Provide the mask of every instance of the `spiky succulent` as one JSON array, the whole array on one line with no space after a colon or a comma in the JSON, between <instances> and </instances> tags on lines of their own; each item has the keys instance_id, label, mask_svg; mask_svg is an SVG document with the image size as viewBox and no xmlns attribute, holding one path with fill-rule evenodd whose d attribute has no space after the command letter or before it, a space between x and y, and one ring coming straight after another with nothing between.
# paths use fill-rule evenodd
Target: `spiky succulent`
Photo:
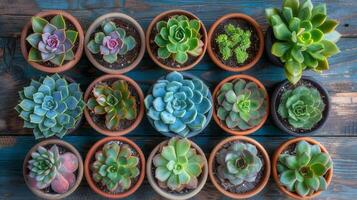
<instances>
[{"instance_id":1,"label":"spiky succulent","mask_svg":"<svg viewBox=\"0 0 357 200\"><path fill-rule=\"evenodd\" d=\"M217 101L218 105L217 116L227 127L231 129L246 130L258 125L266 114L267 104L266 95L263 89L259 88L256 83L242 79L235 79L235 80L224 84L220 89L217 95Z\"/></svg>"},{"instance_id":2,"label":"spiky succulent","mask_svg":"<svg viewBox=\"0 0 357 200\"><path fill-rule=\"evenodd\" d=\"M187 136L190 132L199 131L203 129L207 122L208 113L212 106L210 93L208 88L202 81L197 78L185 78L180 72L171 72L163 79L154 84L152 91L145 99L145 104L147 111L147 115L152 122L157 131L165 133L172 132L181 136Z\"/></svg>"},{"instance_id":3,"label":"spiky succulent","mask_svg":"<svg viewBox=\"0 0 357 200\"><path fill-rule=\"evenodd\" d=\"M104 145L102 149L95 154L95 160L91 166L92 173L92 177L95 182L100 183L108 190L112 192L121 191L121 192L130 188L134 179L141 173L138 166L139 162L139 157L135 156L131 148L128 144L119 144L116 142L112 142Z\"/></svg>"},{"instance_id":4,"label":"spiky succulent","mask_svg":"<svg viewBox=\"0 0 357 200\"><path fill-rule=\"evenodd\" d=\"M110 85L105 82L103 82L96 84L92 91L92 97L88 100L87 105L90 110L96 115L105 115L105 123L106 127L110 130L115 130L119 129L120 121L127 120L132 120L136 119L137 115L137 106L136 99L131 93L128 83L124 80L117 80Z\"/></svg>"},{"instance_id":5,"label":"spiky succulent","mask_svg":"<svg viewBox=\"0 0 357 200\"><path fill-rule=\"evenodd\" d=\"M314 193L318 191L326 190L327 186L326 180L324 176L328 170L332 168L332 161L328 153L321 152L320 146L316 144L312 145L303 140L298 142L293 152L282 153L279 157L277 168L281 184L285 186L289 191L294 192L303 197Z\"/></svg>"},{"instance_id":6,"label":"spiky succulent","mask_svg":"<svg viewBox=\"0 0 357 200\"><path fill-rule=\"evenodd\" d=\"M100 53L103 57L104 61L111 64L117 61L119 57L116 55L124 56L127 52L131 51L135 47L137 43L133 36L127 36L125 29L116 26L115 22L108 20L104 20L101 25L101 31L95 33L94 38L88 42L87 47L92 54L96 54Z\"/></svg>"},{"instance_id":7,"label":"spiky succulent","mask_svg":"<svg viewBox=\"0 0 357 200\"><path fill-rule=\"evenodd\" d=\"M154 39L155 43L159 46L157 54L159 58L164 59L168 59L171 55L174 60L180 64L183 64L187 62L189 55L196 57L202 54L204 44L201 39L200 29L201 27L200 21L196 19L188 19L188 17L184 15L176 15L171 17L166 21L160 21L156 24L156 28L157 34Z\"/></svg>"},{"instance_id":8,"label":"spiky succulent","mask_svg":"<svg viewBox=\"0 0 357 200\"><path fill-rule=\"evenodd\" d=\"M62 65L64 61L74 60L74 53L72 49L77 39L78 31L68 29L65 19L62 15L56 15L49 22L45 19L37 16L31 18L32 29L33 33L26 37L26 41L32 46L28 54L28 60L35 62L44 62L48 61L58 66Z\"/></svg>"},{"instance_id":9,"label":"spiky succulent","mask_svg":"<svg viewBox=\"0 0 357 200\"><path fill-rule=\"evenodd\" d=\"M66 79L57 74L40 77L39 81L32 80L29 86L25 87L22 91L19 92L20 102L15 108L19 114L19 115L24 121L24 128L33 128L33 132L36 139L43 138L47 138L53 136L57 136L61 138L77 125L82 115L85 104L83 100L83 96L78 83L68 83Z\"/></svg>"},{"instance_id":10,"label":"spiky succulent","mask_svg":"<svg viewBox=\"0 0 357 200\"><path fill-rule=\"evenodd\" d=\"M298 82L302 75L302 71L306 69L310 69L314 71L320 72L329 68L328 58L340 52L339 48L335 44L341 35L335 31L335 29L339 23L335 20L329 19L327 17L326 4L320 4L314 7L310 0L305 0L301 2L298 0L284 0L282 9L272 8L266 9L266 15L269 23L273 29L274 35L277 41L273 45L271 51L273 55L277 56L284 63L286 76L289 81L294 84Z\"/></svg>"},{"instance_id":11,"label":"spiky succulent","mask_svg":"<svg viewBox=\"0 0 357 200\"><path fill-rule=\"evenodd\" d=\"M173 191L181 191L185 189L196 189L198 182L198 178L202 172L202 168L204 167L205 159L203 156L198 154L195 149L191 147L191 141L185 138L179 139L178 137L174 137L169 140L167 145L163 146L153 159L153 163L155 167L155 178L159 181L159 186L164 188L168 188Z\"/></svg>"}]
</instances>

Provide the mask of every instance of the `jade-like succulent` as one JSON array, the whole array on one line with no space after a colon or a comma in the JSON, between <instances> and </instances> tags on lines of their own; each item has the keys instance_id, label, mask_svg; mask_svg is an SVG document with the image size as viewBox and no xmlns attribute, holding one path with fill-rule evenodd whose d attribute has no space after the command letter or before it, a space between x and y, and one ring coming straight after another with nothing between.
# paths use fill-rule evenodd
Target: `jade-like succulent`
<instances>
[{"instance_id":1,"label":"jade-like succulent","mask_svg":"<svg viewBox=\"0 0 357 200\"><path fill-rule=\"evenodd\" d=\"M153 157L153 163L155 167L155 177L158 181L160 187L165 188L169 188L170 190L179 192L185 189L193 189L197 188L198 182L198 178L202 172L202 168L204 167L205 159L203 156L198 154L195 149L191 147L191 143L188 139L184 138L180 139L178 137L174 137L169 140L168 144L160 148L160 152Z\"/></svg>"},{"instance_id":2,"label":"jade-like succulent","mask_svg":"<svg viewBox=\"0 0 357 200\"><path fill-rule=\"evenodd\" d=\"M263 89L259 88L256 83L242 79L238 79L224 84L220 89L217 96L217 100L218 106L217 115L220 120L225 123L226 126L231 129L246 130L258 125L266 114L267 104L266 95Z\"/></svg>"},{"instance_id":3,"label":"jade-like succulent","mask_svg":"<svg viewBox=\"0 0 357 200\"><path fill-rule=\"evenodd\" d=\"M191 132L202 130L207 122L207 115L212 106L209 89L202 81L196 78L185 78L180 72L171 72L163 79L154 84L152 91L145 99L145 106L147 110L147 115L152 122L157 131L162 132L172 132L184 137Z\"/></svg>"},{"instance_id":4,"label":"jade-like succulent","mask_svg":"<svg viewBox=\"0 0 357 200\"><path fill-rule=\"evenodd\" d=\"M127 120L132 120L136 119L137 115L137 108L136 99L131 93L128 83L124 80L117 80L110 85L104 82L96 84L92 91L92 97L88 100L87 105L90 110L96 115L105 115L105 123L106 127L110 130L115 130L119 129L120 121Z\"/></svg>"},{"instance_id":5,"label":"jade-like succulent","mask_svg":"<svg viewBox=\"0 0 357 200\"><path fill-rule=\"evenodd\" d=\"M45 19L37 16L31 18L32 29L33 33L29 35L26 39L31 46L28 56L28 61L39 62L44 62L48 61L55 65L59 66L62 65L65 60L69 61L74 59L74 53L72 49L77 39L78 31L68 29L65 19L62 15L56 15L49 22Z\"/></svg>"},{"instance_id":6,"label":"jade-like succulent","mask_svg":"<svg viewBox=\"0 0 357 200\"><path fill-rule=\"evenodd\" d=\"M41 190L46 188L50 186L52 190L56 192L61 194L66 192L73 187L76 181L76 177L74 173L78 168L79 162L77 157L72 153L68 152L61 154L57 145L53 145L49 150L39 145L37 151L31 153L31 158L28 162L28 167L29 171L28 178L31 187Z\"/></svg>"},{"instance_id":7,"label":"jade-like succulent","mask_svg":"<svg viewBox=\"0 0 357 200\"><path fill-rule=\"evenodd\" d=\"M33 128L33 132L36 139L43 138L47 138L53 136L63 137L67 132L75 127L81 118L85 104L83 100L83 96L78 83L68 83L66 79L55 73L54 75L42 77L38 81L32 80L29 86L25 87L22 91L19 92L20 98L19 104L15 108L19 114L19 115L24 121L24 128Z\"/></svg>"},{"instance_id":8,"label":"jade-like succulent","mask_svg":"<svg viewBox=\"0 0 357 200\"><path fill-rule=\"evenodd\" d=\"M332 161L329 155L322 152L318 144L312 145L307 142L303 140L298 142L293 152L282 153L279 158L277 168L281 184L285 186L289 191L294 192L301 196L310 195L318 191L326 190L327 186L326 180L324 176L328 170L332 168Z\"/></svg>"},{"instance_id":9,"label":"jade-like succulent","mask_svg":"<svg viewBox=\"0 0 357 200\"><path fill-rule=\"evenodd\" d=\"M92 173L92 177L95 182L100 183L108 190L112 192L117 191L123 191L128 189L131 187L133 179L140 175L140 171L138 166L139 162L139 157L135 156L133 152L128 144L119 144L116 142L112 142L104 145L102 149L95 154L95 160L91 166Z\"/></svg>"},{"instance_id":10,"label":"jade-like succulent","mask_svg":"<svg viewBox=\"0 0 357 200\"><path fill-rule=\"evenodd\" d=\"M340 52L339 48L335 44L341 36L335 29L339 23L335 20L329 19L327 17L326 4L320 4L314 7L310 0L303 0L301 3L300 0L284 0L283 3L282 9L272 8L266 9L266 14L269 24L272 26L274 34L276 40L272 46L271 53L279 58L284 64L286 78L294 84L300 80L303 70L308 69L318 72L329 69L328 58Z\"/></svg>"},{"instance_id":11,"label":"jade-like succulent","mask_svg":"<svg viewBox=\"0 0 357 200\"><path fill-rule=\"evenodd\" d=\"M322 99L319 91L315 88L309 88L305 86L300 86L292 90L288 90L283 93L278 107L278 113L283 119L287 119L290 125L296 128L307 130L312 129L322 118L322 114L324 110L325 105Z\"/></svg>"},{"instance_id":12,"label":"jade-like succulent","mask_svg":"<svg viewBox=\"0 0 357 200\"><path fill-rule=\"evenodd\" d=\"M187 16L181 15L176 15L171 17L166 21L160 21L156 24L156 28L157 34L154 39L155 43L159 46L157 54L159 58L164 59L168 59L171 55L174 60L180 64L183 64L187 62L189 55L196 57L202 54L204 44L201 39L200 29L201 25L199 20L195 19L190 20Z\"/></svg>"},{"instance_id":13,"label":"jade-like succulent","mask_svg":"<svg viewBox=\"0 0 357 200\"><path fill-rule=\"evenodd\" d=\"M116 55L124 56L127 52L131 51L135 47L137 43L133 36L126 36L126 32L123 28L119 27L118 28L114 22L108 20L104 20L101 25L101 31L95 33L94 38L88 42L87 47L92 54L96 54L100 53L103 57L104 61L111 64L117 61L119 57Z\"/></svg>"}]
</instances>

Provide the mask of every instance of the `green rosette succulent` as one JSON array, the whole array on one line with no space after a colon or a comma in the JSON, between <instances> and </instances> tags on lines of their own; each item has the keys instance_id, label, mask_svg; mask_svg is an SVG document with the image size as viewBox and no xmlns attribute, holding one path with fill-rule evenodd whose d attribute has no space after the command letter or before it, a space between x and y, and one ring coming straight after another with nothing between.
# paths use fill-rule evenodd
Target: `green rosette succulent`
<instances>
[{"instance_id":1,"label":"green rosette succulent","mask_svg":"<svg viewBox=\"0 0 357 200\"><path fill-rule=\"evenodd\" d=\"M83 96L78 83L68 83L66 79L55 73L54 75L42 77L38 81L32 80L29 86L25 87L22 91L19 92L20 99L19 103L15 108L19 115L24 121L24 127L33 129L33 133L36 139L45 138L56 136L61 138L77 125L77 124L81 118L85 104L83 100Z\"/></svg>"},{"instance_id":2,"label":"green rosette succulent","mask_svg":"<svg viewBox=\"0 0 357 200\"><path fill-rule=\"evenodd\" d=\"M312 145L307 142L303 140L298 142L293 152L289 153L282 153L279 157L277 168L281 184L287 188L290 192L294 192L303 197L314 193L318 191L326 190L327 184L325 177L324 177L328 170L332 168L332 161L328 153L321 152L320 146L316 144Z\"/></svg>"}]
</instances>

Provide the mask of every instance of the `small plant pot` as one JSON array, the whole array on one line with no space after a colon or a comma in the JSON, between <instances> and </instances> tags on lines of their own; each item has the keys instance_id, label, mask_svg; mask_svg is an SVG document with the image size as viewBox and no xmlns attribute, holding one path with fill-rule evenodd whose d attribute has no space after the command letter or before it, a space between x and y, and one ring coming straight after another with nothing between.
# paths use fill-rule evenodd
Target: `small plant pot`
<instances>
[{"instance_id":1,"label":"small plant pot","mask_svg":"<svg viewBox=\"0 0 357 200\"><path fill-rule=\"evenodd\" d=\"M93 89L97 83L105 82L115 80L122 80L126 81L131 89L132 89L133 95L136 99L137 105L137 116L135 120L133 120L131 124L124 128L119 130L110 130L105 127L104 122L94 121L93 117L97 116L89 110L88 107L85 107L84 112L85 117L90 126L100 133L109 136L119 136L124 135L130 132L136 128L140 123L143 117L144 113L144 96L142 91L139 85L135 81L128 77L123 75L112 75L104 75L94 80L88 87L85 93L84 97L84 101L87 102L91 95Z\"/></svg>"},{"instance_id":2,"label":"small plant pot","mask_svg":"<svg viewBox=\"0 0 357 200\"><path fill-rule=\"evenodd\" d=\"M210 155L208 163L209 163L209 175L210 179L213 184L221 193L230 198L237 199L243 199L250 198L256 195L263 190L267 183L269 179L270 175L270 159L268 154L263 146L255 140L244 136L233 136L225 139L218 143L213 150ZM216 167L216 155L225 145L236 141L240 141L254 145L257 149L264 163L264 168L262 168L263 172L259 182L257 183L256 187L244 193L236 193L225 190L222 186L217 176ZM242 184L244 185L244 181Z\"/></svg>"},{"instance_id":3,"label":"small plant pot","mask_svg":"<svg viewBox=\"0 0 357 200\"><path fill-rule=\"evenodd\" d=\"M188 70L192 68L200 62L204 55L206 51L207 47L207 32L205 26L199 18L190 12L183 10L170 10L165 12L161 13L155 17L149 25L146 34L146 43L147 51L151 59L158 65L162 68L171 71L184 71ZM204 44L202 53L196 57L190 56L187 62L182 65L171 59L170 57L168 61L158 58L158 54L157 51L158 47L154 41L156 31L156 23L162 20L166 20L175 15L184 15L191 19L195 19L199 20L201 28L200 29L201 39ZM175 64L177 66L171 66Z\"/></svg>"},{"instance_id":4,"label":"small plant pot","mask_svg":"<svg viewBox=\"0 0 357 200\"><path fill-rule=\"evenodd\" d=\"M273 178L277 185L280 191L284 193L286 195L292 198L302 200L308 199L312 199L318 196L323 191L319 191L307 196L303 197L298 195L298 194L288 191L280 182L279 175L278 176L277 166L279 158L279 157L284 150L288 149L291 145L295 145L296 144L300 141L304 140L309 143L313 145L317 145L316 144L320 146L321 152L327 153L328 155L328 152L324 146L317 141L311 138L307 137L301 137L297 138L291 139L283 143L276 149L272 158L272 172ZM326 181L328 187L331 182L333 174L333 167L331 167L326 173L324 177Z\"/></svg>"},{"instance_id":5,"label":"small plant pot","mask_svg":"<svg viewBox=\"0 0 357 200\"><path fill-rule=\"evenodd\" d=\"M85 177L87 181L89 186L94 192L103 197L112 199L125 198L133 194L141 185L144 179L145 175L145 158L143 153L139 147L131 140L124 137L106 137L98 141L91 147L86 156L84 166ZM91 172L91 166L90 166L94 160L93 160L97 151L101 148L107 143L113 141L118 141L128 145L138 154L139 158L140 174L136 182L127 190L121 193L109 193L100 188L97 183L93 180Z\"/></svg>"},{"instance_id":6,"label":"small plant pot","mask_svg":"<svg viewBox=\"0 0 357 200\"><path fill-rule=\"evenodd\" d=\"M68 143L64 141L57 139L47 139L49 140L44 140L33 146L27 154L24 160L23 165L23 174L25 182L28 187L31 191L33 193L37 196L44 199L56 200L57 199L62 199L69 196L70 195L77 189L80 184L83 177L83 162L81 156L75 147ZM31 158L31 154L36 151L39 146L46 147L55 145L65 150L72 153L77 157L78 161L78 169L77 169L75 174L76 176L76 180L73 186L66 192L61 194L55 193L52 190L52 193L45 191L45 189L40 190L32 187L27 177L29 173L28 164L28 162Z\"/></svg>"},{"instance_id":7,"label":"small plant pot","mask_svg":"<svg viewBox=\"0 0 357 200\"><path fill-rule=\"evenodd\" d=\"M265 47L266 53L270 61L275 65L279 67L284 67L284 63L282 63L280 59L271 53L271 50L273 45L276 40L274 36L273 29L269 26L266 32L265 37Z\"/></svg>"},{"instance_id":8,"label":"small plant pot","mask_svg":"<svg viewBox=\"0 0 357 200\"><path fill-rule=\"evenodd\" d=\"M87 31L85 35L85 53L90 62L97 68L102 71L106 73L113 74L122 74L127 72L135 68L139 64L143 57L145 52L145 35L143 29L137 21L131 17L125 14L121 13L113 12L101 16L96 19L90 26ZM112 64L105 62L100 54L92 54L89 50L87 46L90 40L94 38L94 33L100 30L101 25L104 20L111 20L119 27L123 28L127 33L134 37L137 43L135 47L125 55L121 56L118 53L118 60Z\"/></svg>"},{"instance_id":9,"label":"small plant pot","mask_svg":"<svg viewBox=\"0 0 357 200\"><path fill-rule=\"evenodd\" d=\"M25 59L30 65L38 70L49 73L58 73L66 71L72 68L77 64L81 57L83 52L84 35L83 30L78 20L73 16L67 12L60 10L50 10L37 13L35 16L46 18L52 17L56 15L62 15L65 19L67 24L74 28L78 33L78 37L76 42L73 47L74 50L75 48L74 57L72 60L66 61L60 66L48 66L48 62L38 62L28 61L28 56L31 45L26 41L26 37L32 32L32 27L31 20L25 25L21 33L21 38L20 43L21 47L21 51Z\"/></svg>"},{"instance_id":10,"label":"small plant pot","mask_svg":"<svg viewBox=\"0 0 357 200\"><path fill-rule=\"evenodd\" d=\"M256 131L261 128L266 121L269 115L269 97L265 87L264 86L260 81L253 77L248 75L241 74L239 75L234 75L226 78L219 83L216 87L213 93L213 117L218 126L222 128L224 131L234 135L247 135L252 133ZM266 98L265 99L267 103L266 114L258 125L250 129L244 130L234 130L229 128L218 118L217 113L217 104L218 106L217 97L218 93L221 88L225 83L230 82L237 79L242 79L256 83L256 85L260 88L261 88L264 93Z\"/></svg>"},{"instance_id":11,"label":"small plant pot","mask_svg":"<svg viewBox=\"0 0 357 200\"><path fill-rule=\"evenodd\" d=\"M240 13L230 13L219 18L211 27L208 34L208 53L213 62L221 68L227 71L238 72L247 70L251 68L258 62L262 55L264 50L264 38L262 30L260 26L254 19L247 15ZM216 43L215 39L219 34L224 32L224 25L231 23L242 28L243 26L243 30L248 29L252 31L252 36L253 40L251 41L252 46L247 49L249 56L245 62L241 64L237 65L233 54L232 58L226 61L224 61L219 54L219 49Z\"/></svg>"}]
</instances>

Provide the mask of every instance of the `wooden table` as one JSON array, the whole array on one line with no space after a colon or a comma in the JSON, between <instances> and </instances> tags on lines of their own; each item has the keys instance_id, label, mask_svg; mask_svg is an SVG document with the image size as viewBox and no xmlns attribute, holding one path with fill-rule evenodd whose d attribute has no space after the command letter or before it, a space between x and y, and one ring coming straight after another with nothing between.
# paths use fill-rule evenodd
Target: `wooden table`
<instances>
[{"instance_id":1,"label":"wooden table","mask_svg":"<svg viewBox=\"0 0 357 200\"><path fill-rule=\"evenodd\" d=\"M233 12L241 12L249 15L256 19L265 30L267 26L264 14L264 7L281 7L281 0L189 0L185 1L169 0L156 1L126 0L74 0L70 1L50 0L0 0L0 7L0 166L0 199L31 199L35 197L25 185L22 174L22 163L26 153L36 142L31 131L22 128L22 123L14 109L18 99L17 92L28 83L31 78L38 77L43 74L27 64L20 51L19 42L19 34L22 28L32 15L42 10L55 9L63 9L73 14L81 23L85 31L91 22L101 15L110 12L123 12L135 18L146 29L150 21L160 12L171 9L183 9L193 12L202 20L207 28L219 17L225 14ZM355 199L357 194L357 59L357 0L314 0L313 3L322 2L327 3L330 17L342 21L338 29L344 37L337 43L342 52L330 59L330 70L320 75L310 72L304 74L313 76L326 87L330 95L332 106L330 117L324 128L312 137L321 142L329 151L334 162L334 176L331 186L318 198L325 199ZM139 83L145 93L155 80L166 73L152 62L146 53L138 68L126 74ZM264 55L258 64L252 69L243 73L252 75L262 81L271 93L274 85L284 79L282 68L274 67ZM139 145L147 156L155 145L166 138L155 131L145 118L137 129L127 135ZM292 137L278 130L269 119L262 128L250 136L262 143L271 156L277 145ZM219 81L232 74L221 70L205 55L204 59L190 72L199 77L207 83L212 91ZM82 126L73 134L66 136L64 139L77 147L84 158L91 145L103 136L95 132L85 121ZM84 90L92 80L103 74L91 65L84 55L75 68L65 73L79 82ZM204 132L192 139L204 149L208 156L214 145L229 135L223 132L212 120ZM271 180L266 187L255 199L286 199L277 189L275 183ZM160 199L146 180L138 191L128 199ZM83 178L82 184L76 192L71 195L68 199L99 199L100 197L91 191ZM225 199L208 180L206 186L194 199Z\"/></svg>"}]
</instances>

